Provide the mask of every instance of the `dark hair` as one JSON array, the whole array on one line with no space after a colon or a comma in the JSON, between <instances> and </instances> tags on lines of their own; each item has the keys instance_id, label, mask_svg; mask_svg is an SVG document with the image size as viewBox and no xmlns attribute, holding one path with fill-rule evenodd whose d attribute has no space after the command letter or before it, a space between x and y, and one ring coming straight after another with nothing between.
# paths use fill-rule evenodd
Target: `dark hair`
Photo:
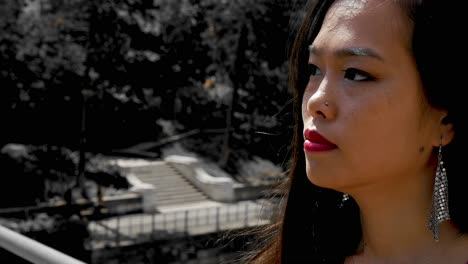
<instances>
[{"instance_id":1,"label":"dark hair","mask_svg":"<svg viewBox=\"0 0 468 264\"><path fill-rule=\"evenodd\" d=\"M307 178L305 170L305 160L302 148L302 134L303 126L300 120L302 94L308 81L306 71L308 55L308 46L318 34L326 13L334 1L330 0L318 0L307 3L307 14L301 24L291 48L290 59L290 86L293 92L296 125L294 134L290 173L285 186L285 204L282 208L281 218L275 225L278 229L274 236L269 237L269 244L256 254L254 263L343 263L346 257L355 254L360 242L362 234L358 204L351 198L343 203L343 193L313 185ZM463 35L466 23L463 19L463 7L455 7L437 0L406 0L398 1L414 24L412 43L412 50L429 104L435 108L447 110L448 114L443 122L453 123L455 134L453 141L443 149L444 162L449 182L449 207L452 221L462 233L468 232L468 201L465 196L468 178L464 174L465 153L468 149L467 123L463 119L468 108L462 95L466 81L466 75L463 63L468 62L465 51L468 47ZM463 66L456 66L458 60Z\"/></svg>"}]
</instances>

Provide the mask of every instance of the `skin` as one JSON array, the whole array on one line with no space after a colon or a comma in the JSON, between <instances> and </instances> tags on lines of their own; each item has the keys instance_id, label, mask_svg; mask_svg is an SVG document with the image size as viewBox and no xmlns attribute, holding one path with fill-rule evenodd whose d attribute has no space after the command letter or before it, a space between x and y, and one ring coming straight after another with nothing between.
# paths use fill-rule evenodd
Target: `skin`
<instances>
[{"instance_id":1,"label":"skin","mask_svg":"<svg viewBox=\"0 0 468 264\"><path fill-rule=\"evenodd\" d=\"M465 263L468 259L468 240L458 235L458 230L448 221L441 224L440 241L435 242L427 226L437 161L437 147L450 143L454 135L452 125L441 122L446 115L446 111L433 108L427 103L411 50L412 23L395 1L377 0L339 0L334 3L328 12L321 30L310 47L310 78L303 95L302 116L304 128L316 130L338 147L334 150L322 152L305 152L307 176L311 182L319 186L333 189L350 194L360 204L363 241L359 254L347 259L348 263Z\"/></svg>"}]
</instances>

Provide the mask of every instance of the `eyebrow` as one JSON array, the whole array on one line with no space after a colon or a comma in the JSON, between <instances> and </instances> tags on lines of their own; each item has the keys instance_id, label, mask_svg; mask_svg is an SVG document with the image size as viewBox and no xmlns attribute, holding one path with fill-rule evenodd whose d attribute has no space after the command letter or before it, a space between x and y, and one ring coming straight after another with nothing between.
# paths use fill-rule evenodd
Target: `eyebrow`
<instances>
[{"instance_id":1,"label":"eyebrow","mask_svg":"<svg viewBox=\"0 0 468 264\"><path fill-rule=\"evenodd\" d=\"M381 57L378 53L373 50L368 48L358 47L350 47L352 48L347 48L341 49L334 51L334 54L339 57L363 56L374 58L381 61L384 61L383 57ZM314 54L319 55L324 52L322 52L322 50L312 45L310 45L308 49L310 53Z\"/></svg>"}]
</instances>

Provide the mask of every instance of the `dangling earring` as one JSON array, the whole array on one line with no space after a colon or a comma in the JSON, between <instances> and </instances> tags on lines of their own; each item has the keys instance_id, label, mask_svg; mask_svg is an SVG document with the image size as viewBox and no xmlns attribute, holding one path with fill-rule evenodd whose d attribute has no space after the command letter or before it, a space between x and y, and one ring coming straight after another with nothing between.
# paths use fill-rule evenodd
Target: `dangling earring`
<instances>
[{"instance_id":1,"label":"dangling earring","mask_svg":"<svg viewBox=\"0 0 468 264\"><path fill-rule=\"evenodd\" d=\"M342 198L342 202L344 202L348 200L349 198L349 194L344 193Z\"/></svg>"},{"instance_id":2,"label":"dangling earring","mask_svg":"<svg viewBox=\"0 0 468 264\"><path fill-rule=\"evenodd\" d=\"M429 221L429 227L433 234L434 239L437 241L439 240L439 224L445 221L450 219L449 211L448 194L448 182L447 178L446 171L443 165L442 154L442 147L443 146L439 145L438 156L438 161L436 173L435 178L434 188L432 200L432 208Z\"/></svg>"},{"instance_id":3,"label":"dangling earring","mask_svg":"<svg viewBox=\"0 0 468 264\"><path fill-rule=\"evenodd\" d=\"M343 207L345 202L348 200L349 200L349 194L343 193L341 203L340 201L339 208L342 208Z\"/></svg>"}]
</instances>

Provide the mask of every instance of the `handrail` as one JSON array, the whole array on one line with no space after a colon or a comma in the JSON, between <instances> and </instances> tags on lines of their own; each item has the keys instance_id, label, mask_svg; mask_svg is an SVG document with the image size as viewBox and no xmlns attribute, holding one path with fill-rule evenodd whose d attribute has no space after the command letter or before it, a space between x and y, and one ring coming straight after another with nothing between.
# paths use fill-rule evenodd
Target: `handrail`
<instances>
[{"instance_id":1,"label":"handrail","mask_svg":"<svg viewBox=\"0 0 468 264\"><path fill-rule=\"evenodd\" d=\"M111 151L114 153L126 153L137 154L139 153L145 156L153 156L156 154L148 150L161 147L164 145L176 142L185 138L204 133L209 134L221 134L226 132L226 128L222 128L204 129L196 128L198 129L193 129L185 132L160 139L156 142L151 141L149 142L143 142L124 149L115 149Z\"/></svg>"},{"instance_id":2,"label":"handrail","mask_svg":"<svg viewBox=\"0 0 468 264\"><path fill-rule=\"evenodd\" d=\"M275 218L276 210L274 205L268 204L245 202L234 204L212 207L184 209L161 213L160 212L118 216L90 222L89 228L91 235L91 244L100 247L104 245L113 245L118 246L123 240L127 239L126 243L138 241L172 238L183 236L191 236L252 227L270 223Z\"/></svg>"},{"instance_id":3,"label":"handrail","mask_svg":"<svg viewBox=\"0 0 468 264\"><path fill-rule=\"evenodd\" d=\"M0 226L0 247L4 248L22 258L36 264L87 264L50 247L21 234L1 225Z\"/></svg>"}]
</instances>

